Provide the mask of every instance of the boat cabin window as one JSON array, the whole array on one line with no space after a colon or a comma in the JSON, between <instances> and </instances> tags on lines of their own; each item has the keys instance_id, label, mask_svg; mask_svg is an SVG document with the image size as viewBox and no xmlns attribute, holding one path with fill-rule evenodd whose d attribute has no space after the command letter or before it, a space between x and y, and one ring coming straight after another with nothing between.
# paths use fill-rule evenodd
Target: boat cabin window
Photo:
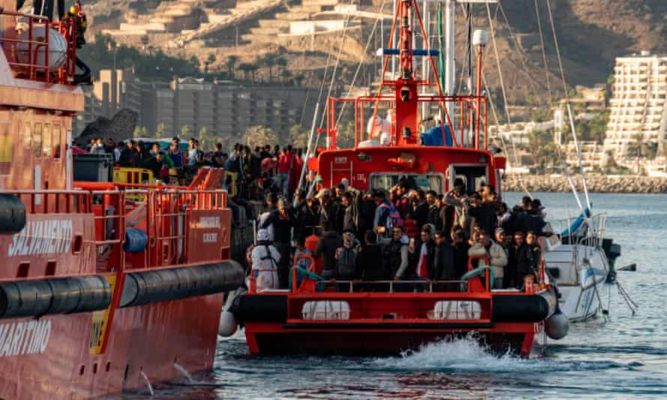
<instances>
[{"instance_id":1,"label":"boat cabin window","mask_svg":"<svg viewBox=\"0 0 667 400\"><path fill-rule=\"evenodd\" d=\"M465 183L467 192L471 193L478 190L482 185L488 182L487 173L487 166L452 166L453 172L451 175L450 188L454 188L454 183L456 179L461 179Z\"/></svg>"},{"instance_id":2,"label":"boat cabin window","mask_svg":"<svg viewBox=\"0 0 667 400\"><path fill-rule=\"evenodd\" d=\"M41 156L42 150L42 123L36 123L33 130L32 135L32 144L33 156L37 158Z\"/></svg>"},{"instance_id":3,"label":"boat cabin window","mask_svg":"<svg viewBox=\"0 0 667 400\"><path fill-rule=\"evenodd\" d=\"M49 123L45 123L43 128L42 143L42 157L52 157L52 145L51 126Z\"/></svg>"},{"instance_id":4,"label":"boat cabin window","mask_svg":"<svg viewBox=\"0 0 667 400\"><path fill-rule=\"evenodd\" d=\"M61 156L62 135L61 126L58 124L54 124L52 133L53 141L52 146L53 144L53 156L56 158L60 158Z\"/></svg>"},{"instance_id":5,"label":"boat cabin window","mask_svg":"<svg viewBox=\"0 0 667 400\"><path fill-rule=\"evenodd\" d=\"M402 180L407 180L410 188L419 188L425 191L432 190L436 191L438 193L442 193L444 188L444 178L442 174L384 174L378 173L370 175L370 189L381 189L388 191Z\"/></svg>"}]
</instances>

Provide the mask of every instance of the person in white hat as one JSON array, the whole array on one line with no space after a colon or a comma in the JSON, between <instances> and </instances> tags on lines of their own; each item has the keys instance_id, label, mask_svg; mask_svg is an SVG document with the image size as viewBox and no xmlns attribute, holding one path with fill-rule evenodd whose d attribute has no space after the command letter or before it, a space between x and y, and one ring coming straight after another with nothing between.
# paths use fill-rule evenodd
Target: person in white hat
<instances>
[{"instance_id":1,"label":"person in white hat","mask_svg":"<svg viewBox=\"0 0 667 400\"><path fill-rule=\"evenodd\" d=\"M259 292L279 288L278 265L281 258L280 253L272 243L269 233L266 229L260 229L257 233L257 244L252 251L251 256L252 265L251 268L251 273L255 280L256 291Z\"/></svg>"}]
</instances>

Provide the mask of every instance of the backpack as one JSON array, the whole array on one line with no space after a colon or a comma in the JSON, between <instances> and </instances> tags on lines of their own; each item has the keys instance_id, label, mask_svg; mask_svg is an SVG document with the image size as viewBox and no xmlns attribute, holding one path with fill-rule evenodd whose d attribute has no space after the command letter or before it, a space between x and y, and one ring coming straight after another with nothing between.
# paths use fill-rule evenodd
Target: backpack
<instances>
[{"instance_id":1,"label":"backpack","mask_svg":"<svg viewBox=\"0 0 667 400\"><path fill-rule=\"evenodd\" d=\"M386 215L384 224L387 232L391 232L392 227L397 226L403 226L403 221L400 213L397 208L391 205L384 203L379 206L389 211Z\"/></svg>"}]
</instances>

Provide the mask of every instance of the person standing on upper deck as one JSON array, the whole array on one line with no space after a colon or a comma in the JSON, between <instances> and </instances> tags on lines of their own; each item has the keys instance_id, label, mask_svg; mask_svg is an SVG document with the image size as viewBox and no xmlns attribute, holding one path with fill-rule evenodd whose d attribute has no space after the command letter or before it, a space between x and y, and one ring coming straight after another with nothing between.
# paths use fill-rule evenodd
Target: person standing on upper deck
<instances>
[{"instance_id":1,"label":"person standing on upper deck","mask_svg":"<svg viewBox=\"0 0 667 400\"><path fill-rule=\"evenodd\" d=\"M373 196L375 203L377 207L375 211L373 226L375 232L382 234L389 234L390 230L393 226L402 226L402 219L399 212L390 201L387 200L384 191L378 189Z\"/></svg>"},{"instance_id":2,"label":"person standing on upper deck","mask_svg":"<svg viewBox=\"0 0 667 400\"><path fill-rule=\"evenodd\" d=\"M294 156L292 152L292 146L288 145L287 147L283 149L278 158L278 167L277 167L280 189L282 192L284 197L289 201L290 197L289 188L289 177L292 169L294 165Z\"/></svg>"}]
</instances>

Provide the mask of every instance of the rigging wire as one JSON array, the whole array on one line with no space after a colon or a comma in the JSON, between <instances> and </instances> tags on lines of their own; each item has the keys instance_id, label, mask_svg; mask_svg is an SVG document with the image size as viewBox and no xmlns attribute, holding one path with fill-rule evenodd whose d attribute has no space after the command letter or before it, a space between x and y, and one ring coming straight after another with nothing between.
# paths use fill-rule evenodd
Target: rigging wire
<instances>
[{"instance_id":1,"label":"rigging wire","mask_svg":"<svg viewBox=\"0 0 667 400\"><path fill-rule=\"evenodd\" d=\"M538 0L534 0L534 4L536 15L536 17L540 39L541 49L544 67L545 73L546 83L549 99L549 104L553 106L553 98L550 80L549 73L548 65L546 55L546 51L544 38L542 26L541 21L541 16L539 11L539 7Z\"/></svg>"},{"instance_id":2,"label":"rigging wire","mask_svg":"<svg viewBox=\"0 0 667 400\"><path fill-rule=\"evenodd\" d=\"M344 45L347 38L347 33L349 26L350 19L352 18L352 14L348 13L345 20L344 24L343 31L340 42L336 59L332 73L331 79L327 93L327 99L330 97L333 90L333 86L334 84L337 71L340 64L340 60ZM319 124L320 128L322 127L326 116L328 112L328 100L325 104L324 110ZM350 6L353 5L355 0L350 0Z\"/></svg>"},{"instance_id":3,"label":"rigging wire","mask_svg":"<svg viewBox=\"0 0 667 400\"><path fill-rule=\"evenodd\" d=\"M578 165L582 178L582 182L587 208L591 209L590 197L589 196L586 176L584 171L581 152L576 132L572 110L563 67L555 26L551 4L551 0L546 0L547 8L551 27L557 56L561 80L563 87L570 126L578 161Z\"/></svg>"},{"instance_id":4,"label":"rigging wire","mask_svg":"<svg viewBox=\"0 0 667 400\"><path fill-rule=\"evenodd\" d=\"M506 14L501 2L498 0L498 7L505 23L510 37L514 43L518 52L521 63L523 67L523 74L527 79L527 81L531 83L528 87L533 94L539 98L539 90L540 82L536 80L534 76L529 72L530 68L527 61L528 58L513 29Z\"/></svg>"},{"instance_id":5,"label":"rigging wire","mask_svg":"<svg viewBox=\"0 0 667 400\"><path fill-rule=\"evenodd\" d=\"M500 66L500 62L495 33L495 26L492 18L491 17L491 10L488 2L486 3L486 7L489 24L496 63L497 70L499 75L499 80L501 87L501 93L503 98L507 127L509 128L511 124L511 120L504 81L502 70ZM525 193L532 198L532 194L527 189L519 173L517 175L519 184ZM512 147L512 152L514 157L515 165L519 165L516 147L514 141L511 141Z\"/></svg>"},{"instance_id":6,"label":"rigging wire","mask_svg":"<svg viewBox=\"0 0 667 400\"><path fill-rule=\"evenodd\" d=\"M379 21L384 20L384 10L385 4L387 0L383 0L380 8L381 18L376 19L368 38L366 45L358 63L357 68L354 74L345 97L351 97L352 91L355 87L355 83L362 66L367 53L374 35L376 31ZM344 113L347 103L343 103L335 125L336 128L339 124L341 119ZM381 38L381 43L383 42L384 38Z\"/></svg>"}]
</instances>

